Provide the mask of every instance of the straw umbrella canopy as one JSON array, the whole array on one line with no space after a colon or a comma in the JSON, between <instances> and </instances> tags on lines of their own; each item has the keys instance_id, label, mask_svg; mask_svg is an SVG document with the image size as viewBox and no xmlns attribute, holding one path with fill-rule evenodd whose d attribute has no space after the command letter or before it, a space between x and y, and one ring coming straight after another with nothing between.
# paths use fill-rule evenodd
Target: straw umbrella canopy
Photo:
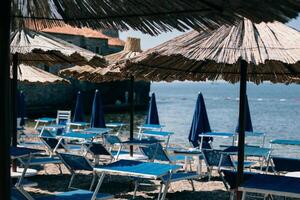
<instances>
[{"instance_id":1,"label":"straw umbrella canopy","mask_svg":"<svg viewBox=\"0 0 300 200\"><path fill-rule=\"evenodd\" d=\"M101 67L106 65L106 61L103 57L92 52L57 38L49 34L32 30L26 29L19 29L11 34L11 54L18 54L18 62L33 65L45 64L50 66L55 64L72 65L76 64L79 65L89 65Z\"/></svg>"},{"instance_id":2,"label":"straw umbrella canopy","mask_svg":"<svg viewBox=\"0 0 300 200\"><path fill-rule=\"evenodd\" d=\"M95 82L111 81L116 80L120 80L122 79L122 75L118 73L120 69L113 69L105 67L101 68L102 67L95 68L87 66L75 66L65 69L61 70L59 73L61 76L74 78L85 81L84 80ZM128 37L126 40L125 45L123 50L117 53L111 54L104 57L108 64L113 64L117 62L129 60L140 55L142 51L141 49L140 40L141 39L137 38ZM97 80L93 79L94 75ZM99 76L95 76L96 73Z\"/></svg>"},{"instance_id":3,"label":"straw umbrella canopy","mask_svg":"<svg viewBox=\"0 0 300 200\"><path fill-rule=\"evenodd\" d=\"M280 0L271 2L266 0L260 1L254 0L250 1L236 0L225 1L221 0L210 2L206 0L168 0L164 1L142 0L117 0L113 1L97 0L87 0L83 2L80 0L73 0L69 1L61 0L54 0L50 1L46 0L37 1L31 0L13 0L11 6L11 15L14 26L33 26L37 28L49 27L51 26L60 25L65 22L71 25L81 27L85 26L93 28L114 28L120 30L127 30L130 28L154 35L162 32L169 31L173 28L177 29L181 31L191 28L215 28L224 24L231 24L242 16L247 17L255 22L278 20L284 22L297 16L300 9L300 2L293 0Z\"/></svg>"},{"instance_id":4,"label":"straw umbrella canopy","mask_svg":"<svg viewBox=\"0 0 300 200\"><path fill-rule=\"evenodd\" d=\"M258 84L264 81L280 82L285 83L297 82L300 77L300 32L278 22L254 24L250 20L244 19L239 24L232 26L223 26L216 30L208 32L201 32L193 31L166 42L143 53L133 59L119 62L109 66L109 69L118 70L124 78L133 76L139 79L153 80L157 81L164 80L170 81L177 80L190 80L199 81L223 79L232 83L240 82L239 122L238 161L238 185L242 184L243 176L244 150L245 136L246 88L247 80Z\"/></svg>"},{"instance_id":5,"label":"straw umbrella canopy","mask_svg":"<svg viewBox=\"0 0 300 200\"><path fill-rule=\"evenodd\" d=\"M19 65L18 76L18 81L22 82L35 83L45 84L50 83L63 83L68 84L71 83L67 80L53 74L47 72L41 69L34 66L24 65L26 64L21 64Z\"/></svg>"},{"instance_id":6,"label":"straw umbrella canopy","mask_svg":"<svg viewBox=\"0 0 300 200\"><path fill-rule=\"evenodd\" d=\"M138 79L143 79L157 81L163 80L167 81L180 80L186 80L199 81L223 79L232 83L237 83L240 79L239 63L237 61L241 58L248 62L248 80L258 84L263 81L280 82L288 83L296 81L300 76L300 32L279 22L255 24L246 19L235 26L223 26L214 31L208 32L202 32L192 31L170 40L156 47L150 49L144 52L137 57L131 60L121 61L109 66L109 70L118 71L125 78L132 75ZM96 72L91 80L97 80Z\"/></svg>"}]
</instances>

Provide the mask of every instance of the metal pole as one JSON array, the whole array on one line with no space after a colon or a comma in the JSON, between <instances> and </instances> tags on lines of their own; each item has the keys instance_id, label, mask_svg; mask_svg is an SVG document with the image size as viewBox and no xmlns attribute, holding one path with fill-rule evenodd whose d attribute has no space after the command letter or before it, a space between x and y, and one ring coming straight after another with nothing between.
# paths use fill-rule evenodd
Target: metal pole
<instances>
[{"instance_id":1,"label":"metal pole","mask_svg":"<svg viewBox=\"0 0 300 200\"><path fill-rule=\"evenodd\" d=\"M243 180L244 160L244 156L245 136L245 109L246 94L247 76L247 63L245 60L241 60L240 63L240 91L239 112L239 125L238 146L238 166L237 185L239 186L242 184ZM241 200L242 198L242 193L238 191L237 194L237 200Z\"/></svg>"},{"instance_id":2,"label":"metal pole","mask_svg":"<svg viewBox=\"0 0 300 200\"><path fill-rule=\"evenodd\" d=\"M9 152L10 144L10 134L12 130L11 127L11 109L10 98L11 94L10 71L10 61L9 57L10 51L10 20L11 0L0 0L0 36L1 40L0 47L0 60L1 64L0 69L0 106L0 152L0 161L1 165L0 172L0 200L10 200L10 188L11 184L10 173L10 150Z\"/></svg>"},{"instance_id":3,"label":"metal pole","mask_svg":"<svg viewBox=\"0 0 300 200\"><path fill-rule=\"evenodd\" d=\"M13 55L12 62L12 73L13 71L12 83L11 92L12 92L11 96L12 100L12 129L13 127L12 134L12 146L16 147L17 145L17 97L16 99L17 93L17 79L18 73L17 75L18 69L18 53L17 53ZM13 171L16 172L17 170L17 166L15 161L13 161Z\"/></svg>"},{"instance_id":4,"label":"metal pole","mask_svg":"<svg viewBox=\"0 0 300 200\"><path fill-rule=\"evenodd\" d=\"M133 140L134 124L134 78L132 75L130 78L130 87L129 94L130 110L130 140ZM133 147L131 144L130 149L130 155L132 158L133 154Z\"/></svg>"}]
</instances>

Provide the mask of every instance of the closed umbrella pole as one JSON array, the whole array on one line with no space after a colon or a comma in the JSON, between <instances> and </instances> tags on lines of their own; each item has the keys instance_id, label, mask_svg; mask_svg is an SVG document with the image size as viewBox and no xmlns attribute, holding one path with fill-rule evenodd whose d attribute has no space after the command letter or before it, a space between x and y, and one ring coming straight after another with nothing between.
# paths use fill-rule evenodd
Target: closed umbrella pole
<instances>
[{"instance_id":1,"label":"closed umbrella pole","mask_svg":"<svg viewBox=\"0 0 300 200\"><path fill-rule=\"evenodd\" d=\"M239 187L242 184L243 180L244 158L245 136L245 120L246 112L245 114L246 106L246 95L247 75L247 63L245 60L241 60L240 63L240 91L239 112L239 127L238 148L238 171L237 182ZM242 199L242 193L238 191L237 194L237 199L240 200Z\"/></svg>"},{"instance_id":2,"label":"closed umbrella pole","mask_svg":"<svg viewBox=\"0 0 300 200\"><path fill-rule=\"evenodd\" d=\"M130 110L130 138L128 139L133 140L134 124L134 78L132 75L130 78L130 87L129 94ZM130 156L133 156L133 146L130 146Z\"/></svg>"},{"instance_id":3,"label":"closed umbrella pole","mask_svg":"<svg viewBox=\"0 0 300 200\"><path fill-rule=\"evenodd\" d=\"M12 123L13 123L12 146L16 146L17 144L17 102L17 79L18 61L18 55L17 53L13 55L13 59L12 70L13 74L12 79L12 86L11 90L12 94L12 100L13 104L12 117L13 118Z\"/></svg>"},{"instance_id":4,"label":"closed umbrella pole","mask_svg":"<svg viewBox=\"0 0 300 200\"><path fill-rule=\"evenodd\" d=\"M12 84L11 90L12 106L12 146L16 147L17 145L17 108L18 104L17 97L17 81L18 59L18 55L17 53L13 55L13 59L12 70L13 71ZM16 162L13 162L13 170L15 173L17 169Z\"/></svg>"},{"instance_id":5,"label":"closed umbrella pole","mask_svg":"<svg viewBox=\"0 0 300 200\"><path fill-rule=\"evenodd\" d=\"M10 63L9 59L10 47L9 48L10 40L10 19L11 0L2 0L0 3L0 39L1 37L0 54L1 65L0 72L0 90L1 94L0 107L1 112L0 117L0 138L1 136L0 145L0 161L1 165L0 174L0 199L10 199L10 180L10 154L9 150L10 144L10 135L12 126L11 121L11 103L10 87L11 89L10 80Z\"/></svg>"}]
</instances>

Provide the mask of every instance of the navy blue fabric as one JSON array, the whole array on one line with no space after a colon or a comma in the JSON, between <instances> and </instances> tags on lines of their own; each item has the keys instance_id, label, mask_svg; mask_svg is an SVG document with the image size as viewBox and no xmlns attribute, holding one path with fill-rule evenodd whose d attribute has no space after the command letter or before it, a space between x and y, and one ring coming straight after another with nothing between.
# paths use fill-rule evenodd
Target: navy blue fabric
<instances>
[{"instance_id":1,"label":"navy blue fabric","mask_svg":"<svg viewBox=\"0 0 300 200\"><path fill-rule=\"evenodd\" d=\"M148 112L145 124L152 124L159 125L160 123L159 124L159 119L157 107L155 94L153 92L150 100Z\"/></svg>"},{"instance_id":2,"label":"navy blue fabric","mask_svg":"<svg viewBox=\"0 0 300 200\"><path fill-rule=\"evenodd\" d=\"M246 188L257 189L273 191L285 193L291 193L300 194L299 186L300 184L300 178L283 176L272 175L262 174L254 173L256 174L250 175L252 176L245 180L241 186Z\"/></svg>"},{"instance_id":3,"label":"navy blue fabric","mask_svg":"<svg viewBox=\"0 0 300 200\"><path fill-rule=\"evenodd\" d=\"M107 165L96 167L95 169L100 171L104 171L124 173L131 174L132 176L143 175L152 176L156 178L162 176L166 174L170 171L172 170L176 170L180 168L180 166L176 165L168 164L164 164L152 162L145 162L130 160L120 160L118 161Z\"/></svg>"},{"instance_id":4,"label":"navy blue fabric","mask_svg":"<svg viewBox=\"0 0 300 200\"><path fill-rule=\"evenodd\" d=\"M25 114L26 116L25 109L25 96L23 92L24 91L18 91L17 94L17 117L20 118L21 118L20 124L18 125L23 126L25 125Z\"/></svg>"},{"instance_id":5,"label":"navy blue fabric","mask_svg":"<svg viewBox=\"0 0 300 200\"><path fill-rule=\"evenodd\" d=\"M293 158L279 157L272 157L273 162L275 171L278 172L291 172L300 171L300 159Z\"/></svg>"},{"instance_id":6,"label":"navy blue fabric","mask_svg":"<svg viewBox=\"0 0 300 200\"><path fill-rule=\"evenodd\" d=\"M84 114L83 101L83 97L80 91L79 92L78 90L76 103L74 111L73 122L82 122L86 121L84 119Z\"/></svg>"},{"instance_id":7,"label":"navy blue fabric","mask_svg":"<svg viewBox=\"0 0 300 200\"><path fill-rule=\"evenodd\" d=\"M91 127L100 128L106 128L104 116L103 106L100 92L97 90L96 89L93 102L91 118L90 125L91 123Z\"/></svg>"},{"instance_id":8,"label":"navy blue fabric","mask_svg":"<svg viewBox=\"0 0 300 200\"><path fill-rule=\"evenodd\" d=\"M92 144L89 148L90 151L95 155L111 155L105 147L100 143L92 143Z\"/></svg>"},{"instance_id":9,"label":"navy blue fabric","mask_svg":"<svg viewBox=\"0 0 300 200\"><path fill-rule=\"evenodd\" d=\"M35 153L43 152L43 150L33 149L21 147L10 147L10 155L16 157L25 156Z\"/></svg>"},{"instance_id":10,"label":"navy blue fabric","mask_svg":"<svg viewBox=\"0 0 300 200\"><path fill-rule=\"evenodd\" d=\"M188 138L189 140L193 145L195 147L199 146L199 134L205 133L207 132L211 132L211 130L208 118L205 104L204 99L202 93L200 93L197 100L193 118L191 127L190 132ZM211 138L204 138L203 143L204 146L206 146L208 142L209 141L213 139Z\"/></svg>"},{"instance_id":11,"label":"navy blue fabric","mask_svg":"<svg viewBox=\"0 0 300 200\"><path fill-rule=\"evenodd\" d=\"M88 163L85 157L79 155L69 154L60 153L59 155L62 160L63 160L64 164L66 164L70 169L75 170L80 170L93 171L93 170L92 166Z\"/></svg>"},{"instance_id":12,"label":"navy blue fabric","mask_svg":"<svg viewBox=\"0 0 300 200\"><path fill-rule=\"evenodd\" d=\"M204 149L203 154L207 163L206 164L210 167L218 167L221 157L222 150L205 150ZM231 159L229 155L223 155L223 157L222 162L220 167L234 167L234 166Z\"/></svg>"},{"instance_id":13,"label":"navy blue fabric","mask_svg":"<svg viewBox=\"0 0 300 200\"><path fill-rule=\"evenodd\" d=\"M167 161L169 162L170 160L163 149L162 145L160 143L156 143L154 144L153 144L145 146L141 146L140 148L141 152L151 160Z\"/></svg>"},{"instance_id":14,"label":"navy blue fabric","mask_svg":"<svg viewBox=\"0 0 300 200\"><path fill-rule=\"evenodd\" d=\"M249 106L247 94L245 100L246 101L245 104L246 107L245 112L246 110L245 115L246 115L245 122L246 123L245 126L245 131L248 132L253 132L253 129L251 117ZM236 128L236 129L237 134L239 131L239 122Z\"/></svg>"},{"instance_id":15,"label":"navy blue fabric","mask_svg":"<svg viewBox=\"0 0 300 200\"><path fill-rule=\"evenodd\" d=\"M11 200L27 200L27 199L16 187L12 185L11 188Z\"/></svg>"},{"instance_id":16,"label":"navy blue fabric","mask_svg":"<svg viewBox=\"0 0 300 200\"><path fill-rule=\"evenodd\" d=\"M93 193L93 191L83 190L74 190L72 191L71 191L60 193L53 195L45 196L37 198L35 199L38 200L88 200L92 199ZM99 193L96 195L96 199L100 200L101 199L112 199L113 196L109 194L101 193Z\"/></svg>"},{"instance_id":17,"label":"navy blue fabric","mask_svg":"<svg viewBox=\"0 0 300 200\"><path fill-rule=\"evenodd\" d=\"M230 188L231 189L236 189L237 187L237 172L235 171L227 170L223 170L221 171L223 175L222 177L225 182ZM254 173L250 172L244 172L244 181L248 180L250 177L255 175Z\"/></svg>"}]
</instances>

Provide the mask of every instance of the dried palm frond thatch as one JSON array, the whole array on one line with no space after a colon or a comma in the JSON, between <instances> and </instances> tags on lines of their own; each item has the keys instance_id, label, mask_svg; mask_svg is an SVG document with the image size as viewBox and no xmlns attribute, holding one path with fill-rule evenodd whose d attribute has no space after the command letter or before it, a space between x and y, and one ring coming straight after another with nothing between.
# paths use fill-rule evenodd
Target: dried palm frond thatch
<instances>
[{"instance_id":1,"label":"dried palm frond thatch","mask_svg":"<svg viewBox=\"0 0 300 200\"><path fill-rule=\"evenodd\" d=\"M130 28L154 35L162 32L169 31L174 28L181 31L192 28L203 29L213 29L224 24L231 24L242 17L246 17L256 22L277 20L283 22L288 20L297 16L300 9L300 0L278 0L274 1L266 0L215 0L213 1L205 0L115 0L111 1L107 0L40 0L12 0L12 11L11 15L16 27L24 26L33 26L36 28L42 28L59 25L64 22L74 26L82 27L84 26L94 28L115 28L119 30L128 30Z\"/></svg>"},{"instance_id":2,"label":"dried palm frond thatch","mask_svg":"<svg viewBox=\"0 0 300 200\"><path fill-rule=\"evenodd\" d=\"M75 79L79 79L81 76L85 76L90 75L87 73L94 71L95 69L96 68L89 66L91 65L86 65L80 66L76 65L76 66L64 69L59 71L59 75L65 77L70 77Z\"/></svg>"},{"instance_id":3,"label":"dried palm frond thatch","mask_svg":"<svg viewBox=\"0 0 300 200\"><path fill-rule=\"evenodd\" d=\"M300 78L300 32L279 22L254 24L249 20L246 19L236 26L223 26L214 31L208 32L202 32L192 31L175 38L142 53L136 58L129 60L121 61L109 66L110 70L118 70L123 78L127 78L133 75L137 79L141 79L157 81L166 80L164 81L183 80L200 81L222 79L234 83L239 81L240 77L240 69L238 60L241 58L248 62L248 80L258 84L263 81L280 82L289 83ZM96 74L84 78L97 82L102 80L101 76Z\"/></svg>"},{"instance_id":4,"label":"dried palm frond thatch","mask_svg":"<svg viewBox=\"0 0 300 200\"><path fill-rule=\"evenodd\" d=\"M60 39L57 38L46 33L38 32L31 30L21 29L11 34L11 54L18 53L19 55L19 63L25 63L29 65L37 65L41 64L52 65L58 64L75 65L84 65L88 64L94 66L105 66L107 61L101 56Z\"/></svg>"},{"instance_id":5,"label":"dried palm frond thatch","mask_svg":"<svg viewBox=\"0 0 300 200\"><path fill-rule=\"evenodd\" d=\"M70 83L69 81L53 74L47 72L43 70L36 67L22 64L20 64L18 68L18 81L24 82L35 83L40 83L44 84L49 83L63 83L67 84Z\"/></svg>"},{"instance_id":6,"label":"dried palm frond thatch","mask_svg":"<svg viewBox=\"0 0 300 200\"><path fill-rule=\"evenodd\" d=\"M60 71L59 74L65 77L70 77L81 80L86 80L88 77L87 81L93 80L92 75L97 74L98 81L107 81L118 80L122 79L119 69L111 69L107 67L102 68L100 67L94 68L86 66L73 66L75 67L68 68ZM131 59L141 54L142 50L141 49L140 40L141 39L137 38L128 37L125 43L124 49L120 52L112 54L105 56L106 61L110 64Z\"/></svg>"}]
</instances>

